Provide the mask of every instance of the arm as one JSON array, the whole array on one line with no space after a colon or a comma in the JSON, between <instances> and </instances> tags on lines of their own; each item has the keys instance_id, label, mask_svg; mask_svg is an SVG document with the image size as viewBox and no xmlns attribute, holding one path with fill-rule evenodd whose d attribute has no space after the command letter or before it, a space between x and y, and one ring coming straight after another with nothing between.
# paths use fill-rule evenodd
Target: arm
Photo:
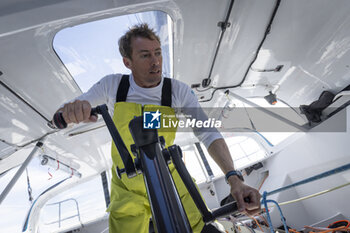
<instances>
[{"instance_id":1,"label":"arm","mask_svg":"<svg viewBox=\"0 0 350 233\"><path fill-rule=\"evenodd\" d=\"M240 212L245 212L251 215L258 213L261 210L260 205L260 196L259 191L245 184L236 176L231 176L228 178L228 182L231 188L230 192L237 202L238 206ZM228 148L225 141L221 138L216 140L211 143L208 149L209 154L211 155L214 160L219 166L225 175L228 171L234 170L234 165ZM248 198L250 199L250 203L244 202L244 198Z\"/></svg>"},{"instance_id":2,"label":"arm","mask_svg":"<svg viewBox=\"0 0 350 233\"><path fill-rule=\"evenodd\" d=\"M65 104L62 108L58 109L57 112L62 112L62 115L64 119L67 124L71 123L75 123L77 124L81 122L96 122L97 120L97 116L91 115L91 105L88 101L84 100L83 101L77 100L73 101L75 102L70 102Z\"/></svg>"},{"instance_id":3,"label":"arm","mask_svg":"<svg viewBox=\"0 0 350 233\"><path fill-rule=\"evenodd\" d=\"M197 128L193 128L193 131L196 136L207 148L209 153L214 160L225 174L229 171L234 170L234 165L228 148L222 136L215 128L210 130ZM236 200L240 211L252 214L260 212L260 194L257 190L245 184L236 176L229 176L228 182L231 187L231 194ZM206 120L207 116L199 105L197 98L193 91L186 85L173 81L175 92L175 102L179 101L176 106L182 107L185 114L195 117L197 119ZM243 199L249 196L250 202L246 204Z\"/></svg>"},{"instance_id":4,"label":"arm","mask_svg":"<svg viewBox=\"0 0 350 233\"><path fill-rule=\"evenodd\" d=\"M98 82L92 86L89 90L70 102L66 103L55 112L62 112L62 115L67 124L72 123L89 122L93 122L97 121L97 117L93 116L90 116L92 106L96 106L102 104L107 104L110 112L113 110L112 107L114 103L112 97L114 97L116 93L116 89L119 83L121 77L121 73L116 75L110 75L106 76Z\"/></svg>"}]
</instances>

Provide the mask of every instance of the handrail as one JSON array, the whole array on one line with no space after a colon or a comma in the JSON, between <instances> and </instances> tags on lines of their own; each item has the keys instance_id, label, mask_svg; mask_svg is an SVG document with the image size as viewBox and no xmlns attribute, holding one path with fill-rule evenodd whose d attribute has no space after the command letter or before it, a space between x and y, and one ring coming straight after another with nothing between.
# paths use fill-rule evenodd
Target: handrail
<instances>
[{"instance_id":1,"label":"handrail","mask_svg":"<svg viewBox=\"0 0 350 233\"><path fill-rule=\"evenodd\" d=\"M43 195L54 188L58 186L67 180L71 178L71 177L72 176L68 177L51 186L41 193L32 204L29 210L25 221L22 229L22 232L25 232L27 230L29 223L29 219L30 219L33 208L41 196Z\"/></svg>"},{"instance_id":2,"label":"handrail","mask_svg":"<svg viewBox=\"0 0 350 233\"><path fill-rule=\"evenodd\" d=\"M45 223L45 225L50 225L55 223L59 223L59 229L61 226L61 222L62 222L75 217L77 216L81 225L83 225L81 221L79 207L79 205L76 199L74 198L69 198L62 201L57 202L48 204L46 205L59 205L59 219L58 221L48 222L50 223ZM77 214L76 215L72 215L63 219L61 219L61 205L63 202L67 202L68 201L74 201L76 205L77 210Z\"/></svg>"}]
</instances>

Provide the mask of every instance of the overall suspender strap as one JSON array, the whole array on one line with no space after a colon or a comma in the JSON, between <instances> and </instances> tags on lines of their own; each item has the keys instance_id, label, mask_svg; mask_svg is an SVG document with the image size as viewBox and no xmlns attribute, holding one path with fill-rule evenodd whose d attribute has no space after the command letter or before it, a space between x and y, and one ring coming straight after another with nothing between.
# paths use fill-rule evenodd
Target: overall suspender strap
<instances>
[{"instance_id":1,"label":"overall suspender strap","mask_svg":"<svg viewBox=\"0 0 350 233\"><path fill-rule=\"evenodd\" d=\"M129 75L123 75L118 87L116 99L116 102L126 102L126 100L128 92L130 86L129 79Z\"/></svg>"},{"instance_id":2,"label":"overall suspender strap","mask_svg":"<svg viewBox=\"0 0 350 233\"><path fill-rule=\"evenodd\" d=\"M162 93L161 100L161 104L162 106L166 106L171 107L172 103L172 94L171 79L169 78L164 78L163 82Z\"/></svg>"},{"instance_id":3,"label":"overall suspender strap","mask_svg":"<svg viewBox=\"0 0 350 233\"><path fill-rule=\"evenodd\" d=\"M126 100L128 92L130 85L129 79L129 75L123 75L118 87L116 99L116 102L126 102ZM161 101L161 105L171 107L172 101L172 94L171 79L169 78L164 78L163 83Z\"/></svg>"}]
</instances>

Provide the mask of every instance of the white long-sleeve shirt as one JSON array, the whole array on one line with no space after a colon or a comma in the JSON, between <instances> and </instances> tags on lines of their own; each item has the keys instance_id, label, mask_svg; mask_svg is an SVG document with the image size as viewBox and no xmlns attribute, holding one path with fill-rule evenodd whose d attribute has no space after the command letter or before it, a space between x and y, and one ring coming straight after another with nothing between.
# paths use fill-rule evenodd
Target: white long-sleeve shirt
<instances>
[{"instance_id":1,"label":"white long-sleeve shirt","mask_svg":"<svg viewBox=\"0 0 350 233\"><path fill-rule=\"evenodd\" d=\"M76 99L88 101L93 107L102 104L106 104L111 115L113 115L114 109L114 105L116 102L116 96L118 88L122 75L123 74L112 74L106 76L91 87L88 91ZM195 115L194 117L198 119L207 119L207 117L200 107L196 96L189 86L182 82L171 78L172 90L172 107L184 109L184 114ZM161 98L163 82L163 78L158 86L150 88L143 88L137 85L134 80L131 73L129 76L130 87L127 96L126 102L132 102L144 105L148 104L161 105ZM208 148L213 141L219 138L222 138L221 134L216 130L209 132L208 130L195 128L194 132L197 138ZM186 112L186 109L192 109L190 114ZM196 112L192 110L197 108Z\"/></svg>"}]
</instances>

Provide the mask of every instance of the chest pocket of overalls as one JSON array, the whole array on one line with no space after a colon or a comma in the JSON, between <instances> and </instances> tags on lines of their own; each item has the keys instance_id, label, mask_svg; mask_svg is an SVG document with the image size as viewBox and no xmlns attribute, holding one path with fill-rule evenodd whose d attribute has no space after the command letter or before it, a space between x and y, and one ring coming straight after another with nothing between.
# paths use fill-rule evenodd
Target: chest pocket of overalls
<instances>
[{"instance_id":1,"label":"chest pocket of overalls","mask_svg":"<svg viewBox=\"0 0 350 233\"><path fill-rule=\"evenodd\" d=\"M140 104L121 101L115 102L113 120L128 150L133 159L135 158L130 149L130 145L134 144L133 140L128 127L129 123L134 117L143 115L143 112L149 111L152 112L156 112L158 109L161 114L160 118L161 122L164 120L168 122L171 121L176 122L177 120L174 109L168 106L148 105L143 106ZM132 178L127 178L126 174L122 174L121 182L115 182L116 185L122 185L124 189L137 193L137 194L146 196L146 191L142 174ZM164 137L166 142L166 146L172 145L174 141L176 132L176 127L168 128L163 128L161 127L158 131L158 135ZM124 168L124 165L117 149L112 141L112 153L113 167Z\"/></svg>"}]
</instances>

